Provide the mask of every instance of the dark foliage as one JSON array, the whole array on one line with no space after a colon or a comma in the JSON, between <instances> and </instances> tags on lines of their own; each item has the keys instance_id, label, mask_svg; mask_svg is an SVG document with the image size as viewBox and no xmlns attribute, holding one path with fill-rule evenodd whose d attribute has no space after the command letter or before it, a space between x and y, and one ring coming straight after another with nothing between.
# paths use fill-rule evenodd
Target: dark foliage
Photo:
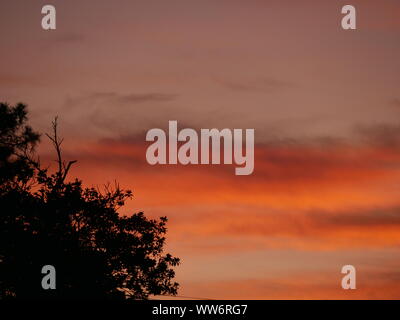
<instances>
[{"instance_id":1,"label":"dark foliage","mask_svg":"<svg viewBox=\"0 0 400 320\"><path fill-rule=\"evenodd\" d=\"M21 104L14 107L0 103L0 299L12 298L35 299L145 299L151 294L177 294L178 284L172 281L175 275L173 268L179 264L179 259L163 253L167 218L163 217L158 220L147 219L142 212L128 216L120 216L117 211L133 194L129 191L121 190L117 184L113 187L106 186L102 192L93 188L83 188L81 181L66 182L67 175L75 160L66 163L62 160L61 149L62 140L57 137L57 121L53 123L54 133L50 137L56 149L58 169L52 174L41 168L38 161L33 159L33 149L40 137L26 124L26 107ZM45 265L52 265L56 268L57 290L43 290L41 286L41 268Z\"/></svg>"}]
</instances>

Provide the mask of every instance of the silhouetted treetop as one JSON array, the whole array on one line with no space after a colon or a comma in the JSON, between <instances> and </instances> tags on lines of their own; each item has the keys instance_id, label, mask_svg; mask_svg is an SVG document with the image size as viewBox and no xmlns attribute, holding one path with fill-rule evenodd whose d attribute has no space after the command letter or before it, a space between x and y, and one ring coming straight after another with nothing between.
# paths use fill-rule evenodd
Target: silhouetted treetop
<instances>
[{"instance_id":1,"label":"silhouetted treetop","mask_svg":"<svg viewBox=\"0 0 400 320\"><path fill-rule=\"evenodd\" d=\"M58 137L57 121L53 122L53 133L48 136L52 141L56 151L57 170L51 173L32 160L32 151L40 136L26 124L27 118L26 107L20 103L14 107L1 103L0 112L0 148L1 152L0 165L1 180L0 193L0 298L55 299L145 299L152 294L177 294L178 284L173 281L175 274L173 268L179 264L179 259L164 252L167 217L162 217L158 220L146 218L142 212L128 216L121 216L117 211L132 195L131 191L121 189L118 184L112 186L106 185L102 191L95 188L85 188L79 179L68 181L67 176L75 160L67 162L63 160L61 146L63 140ZM53 265L57 271L57 290L43 290L40 285L42 277L41 268L45 265ZM19 188L21 182L26 185L33 181L34 187ZM23 165L17 165L20 160Z\"/></svg>"},{"instance_id":2,"label":"silhouetted treetop","mask_svg":"<svg viewBox=\"0 0 400 320\"><path fill-rule=\"evenodd\" d=\"M31 166L28 164L30 156L36 144L39 140L39 134L33 131L31 127L26 124L27 116L26 106L20 103L15 106L11 106L5 103L0 103L0 184L13 181L26 182L27 179L31 178L33 174Z\"/></svg>"}]
</instances>

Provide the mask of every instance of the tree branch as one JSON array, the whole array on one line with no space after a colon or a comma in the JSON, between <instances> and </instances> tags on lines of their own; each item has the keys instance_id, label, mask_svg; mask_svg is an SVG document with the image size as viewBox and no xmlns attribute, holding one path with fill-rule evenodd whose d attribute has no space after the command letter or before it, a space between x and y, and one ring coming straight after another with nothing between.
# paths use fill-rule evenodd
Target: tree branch
<instances>
[{"instance_id":1,"label":"tree branch","mask_svg":"<svg viewBox=\"0 0 400 320\"><path fill-rule=\"evenodd\" d=\"M58 166L58 170L56 174L58 177L58 181L61 185L65 180L67 175L72 165L77 162L77 160L69 161L67 165L65 165L65 163L62 158L62 151L61 146L64 140L59 138L57 132L58 121L58 117L55 117L55 119L52 123L53 132L53 136L46 133L46 135L52 142L57 154L57 160L54 160L57 162Z\"/></svg>"}]
</instances>

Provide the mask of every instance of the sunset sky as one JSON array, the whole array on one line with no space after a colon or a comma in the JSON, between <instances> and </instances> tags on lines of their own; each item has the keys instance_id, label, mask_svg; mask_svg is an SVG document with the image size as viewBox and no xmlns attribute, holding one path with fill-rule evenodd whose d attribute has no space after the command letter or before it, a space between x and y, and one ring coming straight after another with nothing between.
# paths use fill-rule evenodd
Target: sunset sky
<instances>
[{"instance_id":1,"label":"sunset sky","mask_svg":"<svg viewBox=\"0 0 400 320\"><path fill-rule=\"evenodd\" d=\"M396 0L192 0L129 0L45 1L1 0L0 5L0 100L14 104L21 101L29 105L31 126L42 133L49 132L54 116L59 116L60 133L64 138L64 157L78 162L71 172L71 178L80 177L86 186L98 186L117 180L122 187L133 191L135 197L120 212L126 214L142 211L149 217L168 216L167 250L183 260L177 270L177 281L182 285L178 296L220 299L400 299L400 2ZM151 166L146 161L146 132L153 128L168 128L168 120L178 120L178 128L228 128L255 129L255 170L251 176L236 176L232 165L183 165ZM57 8L57 30L45 31L41 28L41 7L51 3ZM357 290L342 290L340 269L347 263L357 268ZM357 30L342 30L340 9L348 3L357 8ZM38 151L43 161L49 163L55 157L44 136Z\"/></svg>"}]
</instances>

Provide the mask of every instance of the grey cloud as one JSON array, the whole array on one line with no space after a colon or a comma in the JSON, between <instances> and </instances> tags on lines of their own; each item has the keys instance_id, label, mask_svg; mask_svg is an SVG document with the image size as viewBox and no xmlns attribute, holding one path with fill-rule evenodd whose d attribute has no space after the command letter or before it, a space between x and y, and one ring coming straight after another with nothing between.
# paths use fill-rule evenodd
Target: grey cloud
<instances>
[{"instance_id":1,"label":"grey cloud","mask_svg":"<svg viewBox=\"0 0 400 320\"><path fill-rule=\"evenodd\" d=\"M177 96L176 94L151 93L147 93L143 94L134 94L122 95L116 98L122 103L133 103L152 102L166 102L175 100Z\"/></svg>"},{"instance_id":2,"label":"grey cloud","mask_svg":"<svg viewBox=\"0 0 400 320\"><path fill-rule=\"evenodd\" d=\"M400 108L400 99L398 98L396 98L392 100L391 103L393 106L398 107Z\"/></svg>"},{"instance_id":3,"label":"grey cloud","mask_svg":"<svg viewBox=\"0 0 400 320\"><path fill-rule=\"evenodd\" d=\"M172 101L176 99L178 95L174 94L156 93L140 93L122 94L114 92L96 92L79 97L71 98L67 98L66 102L68 106L78 105L82 103L111 103L119 105L146 103L147 102L167 102Z\"/></svg>"},{"instance_id":4,"label":"grey cloud","mask_svg":"<svg viewBox=\"0 0 400 320\"><path fill-rule=\"evenodd\" d=\"M391 207L393 208L375 209L369 209L357 211L339 212L335 213L329 212L316 212L310 213L310 219L315 222L320 226L327 225L331 226L333 225L343 227L347 227L356 226L360 227L379 226L400 226L400 207Z\"/></svg>"},{"instance_id":5,"label":"grey cloud","mask_svg":"<svg viewBox=\"0 0 400 320\"><path fill-rule=\"evenodd\" d=\"M368 143L378 146L391 148L400 146L400 124L392 124L383 123L379 124L365 126L359 126L355 128L356 133L361 136L362 139Z\"/></svg>"},{"instance_id":6,"label":"grey cloud","mask_svg":"<svg viewBox=\"0 0 400 320\"><path fill-rule=\"evenodd\" d=\"M280 89L286 89L291 87L294 85L291 83L271 78L258 78L260 79L246 80L242 79L237 81L227 80L215 80L219 83L229 89L234 91L253 92L269 92L274 91Z\"/></svg>"},{"instance_id":7,"label":"grey cloud","mask_svg":"<svg viewBox=\"0 0 400 320\"><path fill-rule=\"evenodd\" d=\"M5 73L1 74L0 75L0 85L3 86L20 86L29 85L27 86L42 84L42 80L38 78L30 76L20 75L14 75L6 73L4 74Z\"/></svg>"}]
</instances>

